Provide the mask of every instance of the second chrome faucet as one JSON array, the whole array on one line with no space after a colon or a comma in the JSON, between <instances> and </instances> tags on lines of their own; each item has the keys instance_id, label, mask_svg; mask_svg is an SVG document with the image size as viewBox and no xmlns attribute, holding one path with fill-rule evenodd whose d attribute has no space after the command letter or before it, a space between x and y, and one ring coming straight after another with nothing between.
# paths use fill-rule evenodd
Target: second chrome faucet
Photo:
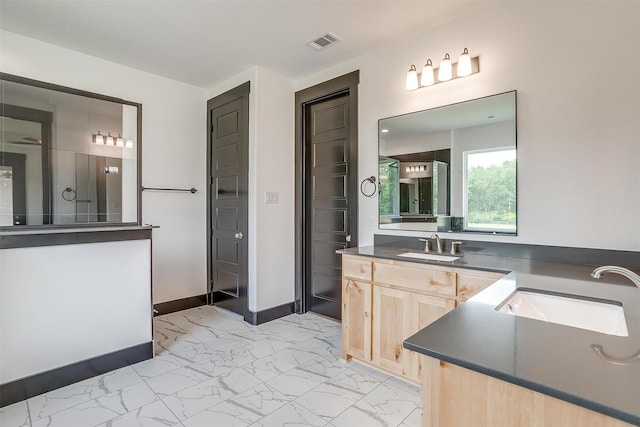
<instances>
[{"instance_id":1,"label":"second chrome faucet","mask_svg":"<svg viewBox=\"0 0 640 427\"><path fill-rule=\"evenodd\" d=\"M437 233L433 233L430 238L425 239L421 238L418 240L425 242L425 246L424 251L426 253L431 253L431 247L430 242L435 239L436 245L436 250L438 254L441 254L445 251L443 250L444 244L444 239L441 239ZM456 241L451 243L451 249L450 251L452 255L460 255L457 251L457 246L463 243Z\"/></svg>"}]
</instances>

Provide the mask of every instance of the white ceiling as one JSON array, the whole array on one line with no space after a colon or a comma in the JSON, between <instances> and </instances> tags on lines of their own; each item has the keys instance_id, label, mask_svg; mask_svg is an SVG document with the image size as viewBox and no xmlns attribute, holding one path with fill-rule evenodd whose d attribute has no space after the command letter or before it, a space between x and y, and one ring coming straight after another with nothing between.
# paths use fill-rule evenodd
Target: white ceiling
<instances>
[{"instance_id":1,"label":"white ceiling","mask_svg":"<svg viewBox=\"0 0 640 427\"><path fill-rule=\"evenodd\" d=\"M12 32L207 89L255 65L263 66L292 79L299 79L382 46L422 32L463 15L490 6L496 2L477 0L404 1L316 0L275 1L269 0L174 0L170 1L148 0L0 0L0 28ZM304 44L328 32L338 35L343 41L318 52Z\"/></svg>"}]
</instances>

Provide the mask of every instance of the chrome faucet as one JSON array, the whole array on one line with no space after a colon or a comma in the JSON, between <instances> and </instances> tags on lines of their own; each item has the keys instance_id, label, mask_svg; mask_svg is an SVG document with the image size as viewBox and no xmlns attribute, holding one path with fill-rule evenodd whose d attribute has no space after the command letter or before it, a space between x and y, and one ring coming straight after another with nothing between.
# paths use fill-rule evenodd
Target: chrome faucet
<instances>
[{"instance_id":1,"label":"chrome faucet","mask_svg":"<svg viewBox=\"0 0 640 427\"><path fill-rule=\"evenodd\" d=\"M436 239L437 251L438 254L442 254L443 250L442 246L442 242L440 238L437 234L438 233L433 233L430 238L431 239Z\"/></svg>"},{"instance_id":2,"label":"chrome faucet","mask_svg":"<svg viewBox=\"0 0 640 427\"><path fill-rule=\"evenodd\" d=\"M622 267L616 266L602 266L593 270L591 276L596 279L601 279L603 273L610 273L608 272L619 274L631 280L634 284L640 288L640 276L630 270Z\"/></svg>"}]
</instances>

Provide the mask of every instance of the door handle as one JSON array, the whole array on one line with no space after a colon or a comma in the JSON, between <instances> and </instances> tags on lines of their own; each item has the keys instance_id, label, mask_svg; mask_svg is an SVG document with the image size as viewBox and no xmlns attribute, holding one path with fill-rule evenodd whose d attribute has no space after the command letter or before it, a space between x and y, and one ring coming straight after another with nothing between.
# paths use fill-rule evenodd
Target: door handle
<instances>
[{"instance_id":1,"label":"door handle","mask_svg":"<svg viewBox=\"0 0 640 427\"><path fill-rule=\"evenodd\" d=\"M242 237L244 237L242 232L236 232L234 236L236 238L234 239L240 240L244 238Z\"/></svg>"}]
</instances>

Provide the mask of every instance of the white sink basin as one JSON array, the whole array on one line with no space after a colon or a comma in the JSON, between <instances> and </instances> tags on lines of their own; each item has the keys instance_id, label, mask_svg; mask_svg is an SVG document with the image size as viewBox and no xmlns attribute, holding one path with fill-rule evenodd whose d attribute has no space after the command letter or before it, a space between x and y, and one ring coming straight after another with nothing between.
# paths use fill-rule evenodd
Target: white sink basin
<instances>
[{"instance_id":1,"label":"white sink basin","mask_svg":"<svg viewBox=\"0 0 640 427\"><path fill-rule=\"evenodd\" d=\"M428 260L437 261L455 261L461 257L436 254L424 253L407 252L397 255L400 257Z\"/></svg>"},{"instance_id":2,"label":"white sink basin","mask_svg":"<svg viewBox=\"0 0 640 427\"><path fill-rule=\"evenodd\" d=\"M533 291L519 290L514 293L508 298L495 308L499 312L593 331L618 336L629 336L622 306L612 303L588 300L578 297L541 293Z\"/></svg>"}]
</instances>

